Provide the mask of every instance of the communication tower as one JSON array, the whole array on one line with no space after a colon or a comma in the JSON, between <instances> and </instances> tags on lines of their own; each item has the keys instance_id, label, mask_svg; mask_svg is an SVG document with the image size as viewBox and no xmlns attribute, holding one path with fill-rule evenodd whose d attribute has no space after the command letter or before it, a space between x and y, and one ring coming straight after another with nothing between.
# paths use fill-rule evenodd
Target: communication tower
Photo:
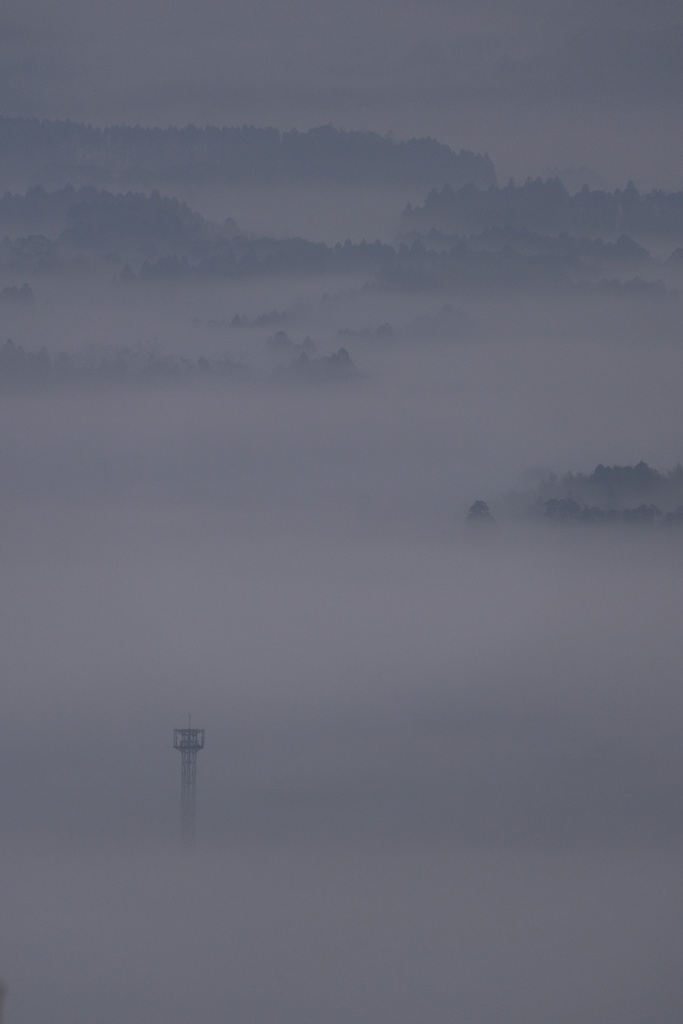
<instances>
[{"instance_id":1,"label":"communication tower","mask_svg":"<svg viewBox=\"0 0 683 1024\"><path fill-rule=\"evenodd\" d=\"M205 729L191 728L191 716L188 728L174 729L174 749L179 750L181 754L181 832L183 839L190 842L194 839L196 822L196 788L197 754L204 746Z\"/></svg>"}]
</instances>

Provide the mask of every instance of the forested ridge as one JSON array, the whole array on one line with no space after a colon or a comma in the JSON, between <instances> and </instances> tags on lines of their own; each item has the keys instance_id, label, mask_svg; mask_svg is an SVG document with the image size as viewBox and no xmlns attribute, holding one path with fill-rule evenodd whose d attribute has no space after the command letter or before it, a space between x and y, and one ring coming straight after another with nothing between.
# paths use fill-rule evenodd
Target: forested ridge
<instances>
[{"instance_id":1,"label":"forested ridge","mask_svg":"<svg viewBox=\"0 0 683 1024\"><path fill-rule=\"evenodd\" d=\"M72 180L97 184L120 178L137 187L152 183L215 180L227 183L269 183L295 181L342 181L352 183L410 183L421 186L471 182L486 186L495 182L495 172L489 156L465 150L458 152L430 137L400 141L369 131L344 131L328 125L301 131L246 125L237 127L197 126L158 128L120 125L100 127L64 121L4 117L0 119L0 173L25 176L26 182Z\"/></svg>"},{"instance_id":2,"label":"forested ridge","mask_svg":"<svg viewBox=\"0 0 683 1024\"><path fill-rule=\"evenodd\" d=\"M469 183L457 188L450 183L431 191L421 206L408 205L403 214L402 225L405 231L427 232L431 230L452 233L516 229L542 233L616 237L625 233L641 237L661 237L683 240L683 191L667 192L658 189L641 194L631 181L625 188L611 192L584 187L574 194L570 193L559 178L536 178L519 185L510 182L502 188L492 185L483 189Z\"/></svg>"}]
</instances>

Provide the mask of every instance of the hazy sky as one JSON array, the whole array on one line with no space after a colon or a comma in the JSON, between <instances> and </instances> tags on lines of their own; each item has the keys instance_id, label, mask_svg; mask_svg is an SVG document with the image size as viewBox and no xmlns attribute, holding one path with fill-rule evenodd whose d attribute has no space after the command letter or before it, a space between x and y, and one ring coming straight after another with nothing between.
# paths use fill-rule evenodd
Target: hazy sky
<instances>
[{"instance_id":1,"label":"hazy sky","mask_svg":"<svg viewBox=\"0 0 683 1024\"><path fill-rule=\"evenodd\" d=\"M0 20L0 86L3 112L106 123L182 124L186 122L273 125L284 129L329 123L348 128L362 127L403 136L432 134L455 146L490 151L502 174L540 174L552 167L589 166L610 185L634 178L639 185L680 186L683 92L683 12L676 2L518 2L514 4L401 0L279 3L263 0L248 4L94 2L56 5L37 0L29 5L9 0Z\"/></svg>"}]
</instances>

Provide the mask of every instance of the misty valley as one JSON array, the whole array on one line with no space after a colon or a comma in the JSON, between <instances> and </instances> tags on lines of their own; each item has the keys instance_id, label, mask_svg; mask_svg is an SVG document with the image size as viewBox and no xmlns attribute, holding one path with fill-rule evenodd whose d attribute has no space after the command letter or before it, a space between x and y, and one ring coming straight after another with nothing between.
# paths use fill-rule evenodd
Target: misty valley
<instances>
[{"instance_id":1,"label":"misty valley","mask_svg":"<svg viewBox=\"0 0 683 1024\"><path fill-rule=\"evenodd\" d=\"M637 187L626 166L619 187L599 187L580 172L506 180L490 156L436 141L340 129L90 127L70 120L0 116L0 480L3 718L3 916L12 923L0 945L8 1024L153 1024L193 1019L200 1024L543 1024L679 1022L683 821L681 572L683 568L683 191ZM197 840L190 852L179 843L179 762L171 740L189 714L207 736L197 767Z\"/></svg>"},{"instance_id":2,"label":"misty valley","mask_svg":"<svg viewBox=\"0 0 683 1024\"><path fill-rule=\"evenodd\" d=\"M683 193L625 189L568 191L559 178L498 186L490 158L424 139L398 143L372 133L325 129L285 133L262 129L94 129L72 123L1 118L3 174L17 188L0 197L0 312L6 337L0 349L0 389L8 416L77 418L82 441L59 443L53 429L6 432L0 466L5 497L108 485L110 494L124 492L133 461L157 490L165 478L196 498L249 492L242 474L251 457L258 466L260 450L249 455L213 420L182 440L172 469L173 391L200 421L204 402L215 412L223 401L226 419L246 402L270 416L281 445L276 461L312 489L332 468L301 463L287 442L287 415L310 428L313 447L320 417L337 416L337 446L346 463L332 507L352 500L382 506L376 482L406 459L405 494L393 493L379 513L393 520L409 507L413 521L418 490L429 520L463 519L468 496L497 504L502 515L522 510L522 500L509 497L529 474L591 468L609 458L625 468L659 456L677 466L676 438L613 440L633 395L619 396L619 375L645 353L665 350L661 381L646 373L634 416L645 415L669 376L679 340L679 291L683 269ZM365 188L385 185L396 206L377 236L320 241L315 213L298 210L298 235L256 234L249 222L254 213L239 191L247 180L286 206L301 187L321 194L355 225L354 201L363 209ZM162 469L146 435L146 454L116 451L116 394L128 416L153 411L168 446ZM595 506L579 505L569 480L545 495L545 518L598 522L625 519L604 492ZM644 481L630 520L678 522L683 499L680 487L660 488ZM561 421L576 407L576 424L559 430L557 452L541 449L553 400ZM426 437L419 426L406 438L397 403L430 422ZM372 409L378 417L359 453L356 421ZM431 466L430 486L420 485L416 459ZM583 361L591 385L570 383ZM258 470L264 502L270 469ZM98 397L109 411L105 425L97 412ZM538 499L530 495L525 512L538 510ZM536 432L524 413L538 417Z\"/></svg>"}]
</instances>

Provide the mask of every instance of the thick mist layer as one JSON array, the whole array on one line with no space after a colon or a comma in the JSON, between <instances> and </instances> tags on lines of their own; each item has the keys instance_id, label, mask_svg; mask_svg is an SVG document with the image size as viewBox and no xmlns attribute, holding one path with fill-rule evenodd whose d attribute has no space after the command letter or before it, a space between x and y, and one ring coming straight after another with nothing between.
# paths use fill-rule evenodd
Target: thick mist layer
<instances>
[{"instance_id":1,"label":"thick mist layer","mask_svg":"<svg viewBox=\"0 0 683 1024\"><path fill-rule=\"evenodd\" d=\"M505 493L524 490L549 467L585 468L644 457L663 469L674 464L681 416L677 390L681 355L662 316L657 346L639 341L638 306L616 328L615 307L532 306L540 335L531 341L504 306L468 309L467 322L492 336L449 343L434 337L419 348L360 337L348 344L363 375L348 381L313 383L278 378L263 349L263 375L248 381L97 385L3 395L2 439L4 745L4 892L3 964L10 986L7 1020L181 1020L191 1011L203 1019L448 1020L639 1019L655 1003L659 1020L677 1020L681 819L679 579L682 553L678 533L636 529L579 530L506 516ZM189 861L178 847L178 761L170 737L189 712L208 732L199 760L199 842ZM468 534L464 514L477 497L491 502L499 527L490 537ZM596 326L603 314L613 325L610 339ZM382 311L412 323L399 304Z\"/></svg>"}]
</instances>

